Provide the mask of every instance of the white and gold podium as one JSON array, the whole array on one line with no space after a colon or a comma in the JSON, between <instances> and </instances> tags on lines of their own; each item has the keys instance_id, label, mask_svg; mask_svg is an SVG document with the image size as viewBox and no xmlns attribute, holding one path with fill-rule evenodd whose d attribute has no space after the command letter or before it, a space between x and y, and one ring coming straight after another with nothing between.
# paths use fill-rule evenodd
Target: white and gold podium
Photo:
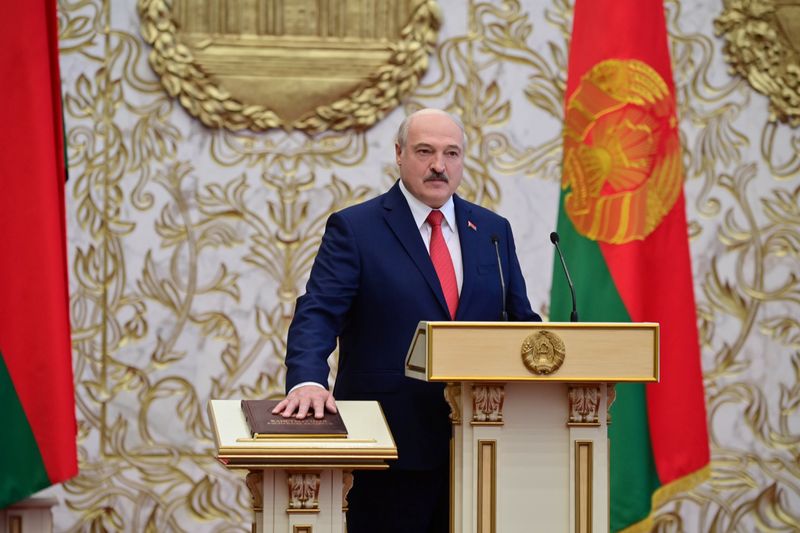
<instances>
[{"instance_id":1,"label":"white and gold podium","mask_svg":"<svg viewBox=\"0 0 800 533\"><path fill-rule=\"evenodd\" d=\"M254 520L252 529L254 533L345 533L346 495L352 485L352 470L388 468L386 460L397 458L397 449L378 402L336 402L348 432L347 438L286 438L252 439L238 400L212 400L208 406L216 443L216 458L228 468L249 470L245 481L253 497Z\"/></svg>"},{"instance_id":2,"label":"white and gold podium","mask_svg":"<svg viewBox=\"0 0 800 533\"><path fill-rule=\"evenodd\" d=\"M406 362L406 375L417 379L448 383L444 393L450 406L453 429L451 456L451 531L458 533L509 533L529 531L596 533L609 531L608 466L608 408L614 400L614 382L653 382L658 380L659 325L654 323L524 323L502 322L421 322L412 342Z\"/></svg>"}]
</instances>

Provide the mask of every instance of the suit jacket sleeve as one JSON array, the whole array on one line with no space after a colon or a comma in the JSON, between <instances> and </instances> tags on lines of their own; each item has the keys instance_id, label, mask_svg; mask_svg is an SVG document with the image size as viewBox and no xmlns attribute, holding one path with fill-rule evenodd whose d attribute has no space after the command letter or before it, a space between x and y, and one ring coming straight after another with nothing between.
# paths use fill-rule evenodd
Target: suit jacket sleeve
<instances>
[{"instance_id":1,"label":"suit jacket sleeve","mask_svg":"<svg viewBox=\"0 0 800 533\"><path fill-rule=\"evenodd\" d=\"M286 385L287 392L298 383L313 381L327 387L329 367L326 361L335 348L337 339L343 328L357 290L360 276L360 263L357 245L347 221L340 213L334 213L328 220L319 250L312 267L305 294L298 298L293 319L288 333L286 363L287 368Z\"/></svg>"},{"instance_id":2,"label":"suit jacket sleeve","mask_svg":"<svg viewBox=\"0 0 800 533\"><path fill-rule=\"evenodd\" d=\"M509 320L516 321L541 321L541 317L532 310L527 294L526 286L517 255L510 223L505 219L505 224L507 248L507 253L509 268L509 276L507 291L507 299L506 303Z\"/></svg>"}]
</instances>

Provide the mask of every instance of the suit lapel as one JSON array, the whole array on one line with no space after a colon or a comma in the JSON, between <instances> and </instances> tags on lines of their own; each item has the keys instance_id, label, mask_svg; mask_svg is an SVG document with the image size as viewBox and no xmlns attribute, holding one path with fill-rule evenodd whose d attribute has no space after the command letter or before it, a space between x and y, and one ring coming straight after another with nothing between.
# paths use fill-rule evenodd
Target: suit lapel
<instances>
[{"instance_id":1,"label":"suit lapel","mask_svg":"<svg viewBox=\"0 0 800 533\"><path fill-rule=\"evenodd\" d=\"M386 193L383 202L385 219L390 228L422 274L445 313L450 314L448 309L439 280L420 234L419 230L416 226L409 207L397 183Z\"/></svg>"},{"instance_id":2,"label":"suit lapel","mask_svg":"<svg viewBox=\"0 0 800 533\"><path fill-rule=\"evenodd\" d=\"M456 320L463 320L463 316L468 312L469 304L475 289L478 259L481 236L472 219L472 206L454 194L456 222L461 249L463 272L463 280L458 309L456 315Z\"/></svg>"}]
</instances>

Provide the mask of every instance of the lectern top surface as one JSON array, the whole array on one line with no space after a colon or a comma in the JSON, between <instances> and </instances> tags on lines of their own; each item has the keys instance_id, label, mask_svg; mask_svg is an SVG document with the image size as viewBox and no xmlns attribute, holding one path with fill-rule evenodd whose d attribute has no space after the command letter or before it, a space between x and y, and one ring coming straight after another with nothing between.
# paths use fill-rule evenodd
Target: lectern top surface
<instances>
[{"instance_id":1,"label":"lectern top surface","mask_svg":"<svg viewBox=\"0 0 800 533\"><path fill-rule=\"evenodd\" d=\"M342 401L337 404L348 431L348 438L282 438L252 439L239 400L210 400L209 413L215 436L216 455L223 462L248 458L249 462L268 464L287 460L302 461L312 460L334 462L362 460L378 460L393 459L397 457L397 449L379 404L373 401Z\"/></svg>"}]
</instances>

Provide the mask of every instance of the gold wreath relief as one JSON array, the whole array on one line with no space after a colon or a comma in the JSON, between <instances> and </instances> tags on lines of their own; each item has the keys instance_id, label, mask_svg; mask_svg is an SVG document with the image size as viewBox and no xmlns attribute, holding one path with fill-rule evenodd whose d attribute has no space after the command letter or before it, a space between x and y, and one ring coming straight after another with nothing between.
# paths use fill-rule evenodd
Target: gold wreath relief
<instances>
[{"instance_id":1,"label":"gold wreath relief","mask_svg":"<svg viewBox=\"0 0 800 533\"><path fill-rule=\"evenodd\" d=\"M754 89L769 97L770 105L770 119L789 123L793 127L800 125L800 0L733 0L721 3L724 7L722 14L715 21L716 33L725 37L724 57L734 71L747 80Z\"/></svg>"},{"instance_id":2,"label":"gold wreath relief","mask_svg":"<svg viewBox=\"0 0 800 533\"><path fill-rule=\"evenodd\" d=\"M542 330L529 335L523 342L521 349L522 361L527 369L537 375L544 375L551 374L558 370L564 362L565 356L565 345L562 339L556 334L547 330Z\"/></svg>"},{"instance_id":3,"label":"gold wreath relief","mask_svg":"<svg viewBox=\"0 0 800 533\"><path fill-rule=\"evenodd\" d=\"M400 104L400 100L415 88L428 66L428 58L435 45L442 15L435 0L326 0L247 0L224 2L217 0L138 0L142 37L153 47L148 60L169 95L178 99L188 112L209 127L259 131L277 128L315 132L326 130L366 129Z\"/></svg>"},{"instance_id":4,"label":"gold wreath relief","mask_svg":"<svg viewBox=\"0 0 800 533\"><path fill-rule=\"evenodd\" d=\"M607 60L599 63L586 73L569 99L565 116L563 189L569 189L565 199L565 210L578 232L590 239L615 244L621 244L646 238L672 208L680 194L683 178L674 100L666 83L656 71L645 63L637 60Z\"/></svg>"}]
</instances>

